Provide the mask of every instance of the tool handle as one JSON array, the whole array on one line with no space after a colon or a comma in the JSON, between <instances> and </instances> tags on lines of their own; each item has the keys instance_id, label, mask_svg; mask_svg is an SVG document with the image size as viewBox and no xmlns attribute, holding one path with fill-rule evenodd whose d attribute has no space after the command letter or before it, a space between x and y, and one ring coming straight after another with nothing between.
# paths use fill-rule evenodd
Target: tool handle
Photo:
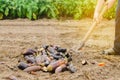
<instances>
[{"instance_id":1,"label":"tool handle","mask_svg":"<svg viewBox=\"0 0 120 80\"><path fill-rule=\"evenodd\" d=\"M83 49L81 48L84 47L85 43L94 29L95 27L96 25L97 27L97 23L98 22L94 21L88 32L87 32L85 36L80 44L79 48L77 49L79 50ZM108 7L107 6L106 4L99 16L99 20L101 18L106 11Z\"/></svg>"}]
</instances>

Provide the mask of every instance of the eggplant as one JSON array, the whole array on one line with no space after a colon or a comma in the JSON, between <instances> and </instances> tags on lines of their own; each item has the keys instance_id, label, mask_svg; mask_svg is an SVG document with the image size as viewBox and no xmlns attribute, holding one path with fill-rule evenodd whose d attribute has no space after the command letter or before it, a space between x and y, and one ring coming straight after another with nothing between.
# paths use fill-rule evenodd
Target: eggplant
<instances>
[{"instance_id":1,"label":"eggplant","mask_svg":"<svg viewBox=\"0 0 120 80\"><path fill-rule=\"evenodd\" d=\"M28 67L30 66L28 64L24 62L20 62L18 66L19 69L23 70Z\"/></svg>"},{"instance_id":2,"label":"eggplant","mask_svg":"<svg viewBox=\"0 0 120 80\"><path fill-rule=\"evenodd\" d=\"M52 57L57 60L62 58L62 56L61 55L51 54Z\"/></svg>"},{"instance_id":3,"label":"eggplant","mask_svg":"<svg viewBox=\"0 0 120 80\"><path fill-rule=\"evenodd\" d=\"M54 62L51 62L47 67L47 71L53 71L58 67L63 64L66 64L66 61L63 59L61 59Z\"/></svg>"},{"instance_id":4,"label":"eggplant","mask_svg":"<svg viewBox=\"0 0 120 80\"><path fill-rule=\"evenodd\" d=\"M55 73L59 73L63 71L63 69L64 71L67 66L64 64L60 65L60 66L56 68Z\"/></svg>"},{"instance_id":5,"label":"eggplant","mask_svg":"<svg viewBox=\"0 0 120 80\"><path fill-rule=\"evenodd\" d=\"M48 53L49 51L51 54L55 54L56 52L56 50L52 47L48 47L47 51L48 49Z\"/></svg>"},{"instance_id":6,"label":"eggplant","mask_svg":"<svg viewBox=\"0 0 120 80\"><path fill-rule=\"evenodd\" d=\"M50 45L42 45L42 47L46 50L49 46Z\"/></svg>"},{"instance_id":7,"label":"eggplant","mask_svg":"<svg viewBox=\"0 0 120 80\"><path fill-rule=\"evenodd\" d=\"M61 52L64 53L68 50L65 48L60 48L60 46L57 50L57 52Z\"/></svg>"},{"instance_id":8,"label":"eggplant","mask_svg":"<svg viewBox=\"0 0 120 80\"><path fill-rule=\"evenodd\" d=\"M23 54L24 56L31 55L35 55L33 54L38 52L37 51L33 49L29 49L24 53Z\"/></svg>"},{"instance_id":9,"label":"eggplant","mask_svg":"<svg viewBox=\"0 0 120 80\"><path fill-rule=\"evenodd\" d=\"M72 73L74 73L78 70L72 65L74 64L68 64L67 69Z\"/></svg>"},{"instance_id":10,"label":"eggplant","mask_svg":"<svg viewBox=\"0 0 120 80\"><path fill-rule=\"evenodd\" d=\"M35 59L34 56L26 56L24 57L28 63L35 63Z\"/></svg>"},{"instance_id":11,"label":"eggplant","mask_svg":"<svg viewBox=\"0 0 120 80\"><path fill-rule=\"evenodd\" d=\"M37 64L45 64L45 66L49 65L49 64L51 60L47 55L40 55L35 58L37 59L35 59Z\"/></svg>"},{"instance_id":12,"label":"eggplant","mask_svg":"<svg viewBox=\"0 0 120 80\"><path fill-rule=\"evenodd\" d=\"M35 62L38 64L40 64L44 62L44 56L42 55L38 55L37 57L36 55Z\"/></svg>"},{"instance_id":13,"label":"eggplant","mask_svg":"<svg viewBox=\"0 0 120 80\"><path fill-rule=\"evenodd\" d=\"M31 67L27 67L27 68L23 70L26 72L38 71L42 69L41 68L40 66L29 66Z\"/></svg>"}]
</instances>

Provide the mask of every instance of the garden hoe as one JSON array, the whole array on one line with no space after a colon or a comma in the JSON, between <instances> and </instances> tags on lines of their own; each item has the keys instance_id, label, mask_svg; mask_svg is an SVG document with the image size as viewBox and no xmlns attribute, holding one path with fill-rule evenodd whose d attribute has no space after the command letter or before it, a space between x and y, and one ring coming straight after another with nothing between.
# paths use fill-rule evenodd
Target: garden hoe
<instances>
[{"instance_id":1,"label":"garden hoe","mask_svg":"<svg viewBox=\"0 0 120 80\"><path fill-rule=\"evenodd\" d=\"M84 47L85 43L89 37L96 26L97 26L98 22L96 21L94 21L91 26L87 33L86 34L83 39L80 43L81 44L72 48L72 51L77 53L81 51L80 50ZM101 19L103 15L106 11L108 7L107 4L106 4L101 12L99 16L99 19Z\"/></svg>"}]
</instances>

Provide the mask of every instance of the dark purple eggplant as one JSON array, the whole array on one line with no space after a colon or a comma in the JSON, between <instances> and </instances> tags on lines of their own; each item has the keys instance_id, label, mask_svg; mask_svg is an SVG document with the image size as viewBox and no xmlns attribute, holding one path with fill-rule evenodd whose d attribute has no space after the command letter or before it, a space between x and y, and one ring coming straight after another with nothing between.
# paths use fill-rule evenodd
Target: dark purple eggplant
<instances>
[{"instance_id":1,"label":"dark purple eggplant","mask_svg":"<svg viewBox=\"0 0 120 80\"><path fill-rule=\"evenodd\" d=\"M24 62L20 62L18 66L19 69L23 70L28 67L30 66L28 64Z\"/></svg>"},{"instance_id":2,"label":"dark purple eggplant","mask_svg":"<svg viewBox=\"0 0 120 80\"><path fill-rule=\"evenodd\" d=\"M73 65L74 64L68 64L67 68L71 73L75 73L77 70L74 65L73 67Z\"/></svg>"},{"instance_id":3,"label":"dark purple eggplant","mask_svg":"<svg viewBox=\"0 0 120 80\"><path fill-rule=\"evenodd\" d=\"M37 51L33 49L29 49L24 53L22 54L25 56L30 55L34 55Z\"/></svg>"},{"instance_id":4,"label":"dark purple eggplant","mask_svg":"<svg viewBox=\"0 0 120 80\"><path fill-rule=\"evenodd\" d=\"M28 63L35 63L35 59L34 56L29 56L31 55L27 56L24 57Z\"/></svg>"},{"instance_id":5,"label":"dark purple eggplant","mask_svg":"<svg viewBox=\"0 0 120 80\"><path fill-rule=\"evenodd\" d=\"M57 50L57 52L61 52L64 53L68 50L65 48L60 48L60 46Z\"/></svg>"},{"instance_id":6,"label":"dark purple eggplant","mask_svg":"<svg viewBox=\"0 0 120 80\"><path fill-rule=\"evenodd\" d=\"M47 49L51 54L55 54L56 52L56 50L52 47L48 47L48 49Z\"/></svg>"},{"instance_id":7,"label":"dark purple eggplant","mask_svg":"<svg viewBox=\"0 0 120 80\"><path fill-rule=\"evenodd\" d=\"M51 54L52 57L57 60L62 58L62 56L61 55Z\"/></svg>"}]
</instances>

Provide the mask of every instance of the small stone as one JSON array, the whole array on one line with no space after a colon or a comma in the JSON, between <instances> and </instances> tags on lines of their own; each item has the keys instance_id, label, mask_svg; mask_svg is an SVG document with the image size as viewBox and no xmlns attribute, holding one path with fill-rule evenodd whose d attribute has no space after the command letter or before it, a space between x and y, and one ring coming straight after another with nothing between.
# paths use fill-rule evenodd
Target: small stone
<instances>
[{"instance_id":1,"label":"small stone","mask_svg":"<svg viewBox=\"0 0 120 80\"><path fill-rule=\"evenodd\" d=\"M86 65L87 63L87 61L86 60L82 60L82 65Z\"/></svg>"}]
</instances>

